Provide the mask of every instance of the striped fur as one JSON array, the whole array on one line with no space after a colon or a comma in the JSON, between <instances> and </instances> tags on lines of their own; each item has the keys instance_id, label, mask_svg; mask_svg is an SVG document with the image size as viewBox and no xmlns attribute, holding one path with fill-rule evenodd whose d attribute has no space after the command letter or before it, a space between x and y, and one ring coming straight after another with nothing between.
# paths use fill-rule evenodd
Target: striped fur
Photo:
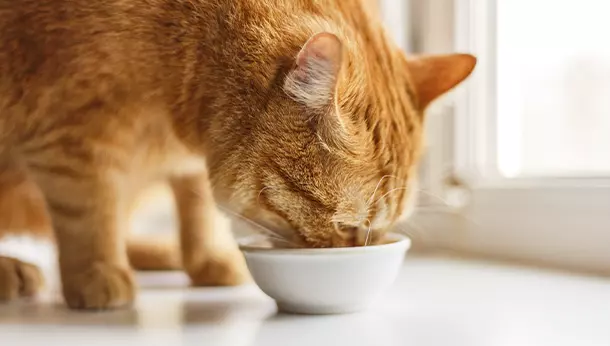
<instances>
[{"instance_id":1,"label":"striped fur","mask_svg":"<svg viewBox=\"0 0 610 346\"><path fill-rule=\"evenodd\" d=\"M370 0L0 0L0 175L19 177L45 199L37 215L48 215L57 241L64 297L71 308L100 309L128 306L135 295L125 238L130 206L145 187L160 179L169 182L177 202L181 228L181 263L196 285L240 284L247 278L243 260L227 230L214 227L215 205L219 204L263 224L292 243L315 247L362 245L362 232L371 229L373 242L402 215L414 190L411 185L422 146L424 111L428 103L466 78L476 64L473 57L465 55L407 59L386 35Z\"/></svg>"}]
</instances>

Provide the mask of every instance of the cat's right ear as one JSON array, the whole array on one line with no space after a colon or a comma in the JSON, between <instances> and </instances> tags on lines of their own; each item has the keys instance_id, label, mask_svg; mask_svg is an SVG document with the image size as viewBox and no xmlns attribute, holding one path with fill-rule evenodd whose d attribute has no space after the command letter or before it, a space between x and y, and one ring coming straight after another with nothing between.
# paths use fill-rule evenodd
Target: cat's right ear
<instances>
[{"instance_id":1,"label":"cat's right ear","mask_svg":"<svg viewBox=\"0 0 610 346\"><path fill-rule=\"evenodd\" d=\"M337 79L340 71L343 58L343 45L337 36L326 32L313 35L304 45L296 57L295 66L289 73L286 79L284 86L285 91L298 102L306 106L311 109L318 110L326 109L334 105L334 100L336 89Z\"/></svg>"},{"instance_id":2,"label":"cat's right ear","mask_svg":"<svg viewBox=\"0 0 610 346\"><path fill-rule=\"evenodd\" d=\"M424 110L430 103L460 83L470 75L475 67L477 62L477 58L469 54L450 54L446 55L433 55L414 57L410 58L407 62L410 73L412 83L417 93L417 105L420 110Z\"/></svg>"}]
</instances>

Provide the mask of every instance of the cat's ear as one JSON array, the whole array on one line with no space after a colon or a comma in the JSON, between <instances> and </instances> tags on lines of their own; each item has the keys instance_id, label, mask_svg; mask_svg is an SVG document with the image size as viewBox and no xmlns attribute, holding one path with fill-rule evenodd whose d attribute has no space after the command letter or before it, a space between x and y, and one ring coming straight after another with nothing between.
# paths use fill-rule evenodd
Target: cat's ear
<instances>
[{"instance_id":1,"label":"cat's ear","mask_svg":"<svg viewBox=\"0 0 610 346\"><path fill-rule=\"evenodd\" d=\"M473 70L476 64L476 58L468 54L450 54L448 55L434 55L409 58L407 63L411 78L414 87L418 98L417 105L420 110L424 110L431 102L457 85L469 76Z\"/></svg>"},{"instance_id":2,"label":"cat's ear","mask_svg":"<svg viewBox=\"0 0 610 346\"><path fill-rule=\"evenodd\" d=\"M303 46L297 56L294 67L289 73L286 79L284 86L285 91L298 102L303 104L312 109L324 109L334 104L334 99L336 88L337 78L341 69L341 65L343 58L343 45L337 36L333 34L324 32L313 35Z\"/></svg>"}]
</instances>

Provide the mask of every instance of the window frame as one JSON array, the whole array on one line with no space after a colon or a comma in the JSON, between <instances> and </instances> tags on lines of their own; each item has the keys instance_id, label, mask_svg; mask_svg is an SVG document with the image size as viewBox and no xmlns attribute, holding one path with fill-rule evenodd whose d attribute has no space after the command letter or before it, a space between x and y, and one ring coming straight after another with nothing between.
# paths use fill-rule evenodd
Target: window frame
<instances>
[{"instance_id":1,"label":"window frame","mask_svg":"<svg viewBox=\"0 0 610 346\"><path fill-rule=\"evenodd\" d=\"M418 19L404 23L402 30L409 30L414 52L470 52L479 58L474 74L463 85L431 108L428 115L428 149L424 166L426 189L445 200L458 196L458 203L451 206L446 213L420 213L414 218L424 231L425 245L429 248L471 253L577 270L610 274L610 178L561 178L551 177L505 178L501 176L497 165L496 86L494 59L496 42L495 19L497 1L457 0L410 0L411 18ZM449 26L452 42L434 42L440 35L430 33L438 27L446 28L447 18L451 18L453 25ZM401 0L383 0L386 9Z\"/></svg>"}]
</instances>

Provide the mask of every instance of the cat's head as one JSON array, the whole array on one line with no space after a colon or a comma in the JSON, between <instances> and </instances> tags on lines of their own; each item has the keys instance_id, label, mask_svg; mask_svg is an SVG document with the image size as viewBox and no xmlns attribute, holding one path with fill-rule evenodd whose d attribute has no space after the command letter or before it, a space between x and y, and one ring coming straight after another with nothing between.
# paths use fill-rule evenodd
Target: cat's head
<instances>
[{"instance_id":1,"label":"cat's head","mask_svg":"<svg viewBox=\"0 0 610 346\"><path fill-rule=\"evenodd\" d=\"M243 172L234 184L232 209L261 224L291 241L314 247L348 246L374 242L398 220L405 217L413 210L416 192L416 169L422 148L424 112L429 103L458 84L470 74L476 63L475 57L463 54L407 58L395 47L388 44L371 46L365 51L355 49L334 34L320 33L312 36L302 47L290 67L281 77L276 90L267 102L264 113L250 130L247 151L240 158Z\"/></svg>"}]
</instances>

